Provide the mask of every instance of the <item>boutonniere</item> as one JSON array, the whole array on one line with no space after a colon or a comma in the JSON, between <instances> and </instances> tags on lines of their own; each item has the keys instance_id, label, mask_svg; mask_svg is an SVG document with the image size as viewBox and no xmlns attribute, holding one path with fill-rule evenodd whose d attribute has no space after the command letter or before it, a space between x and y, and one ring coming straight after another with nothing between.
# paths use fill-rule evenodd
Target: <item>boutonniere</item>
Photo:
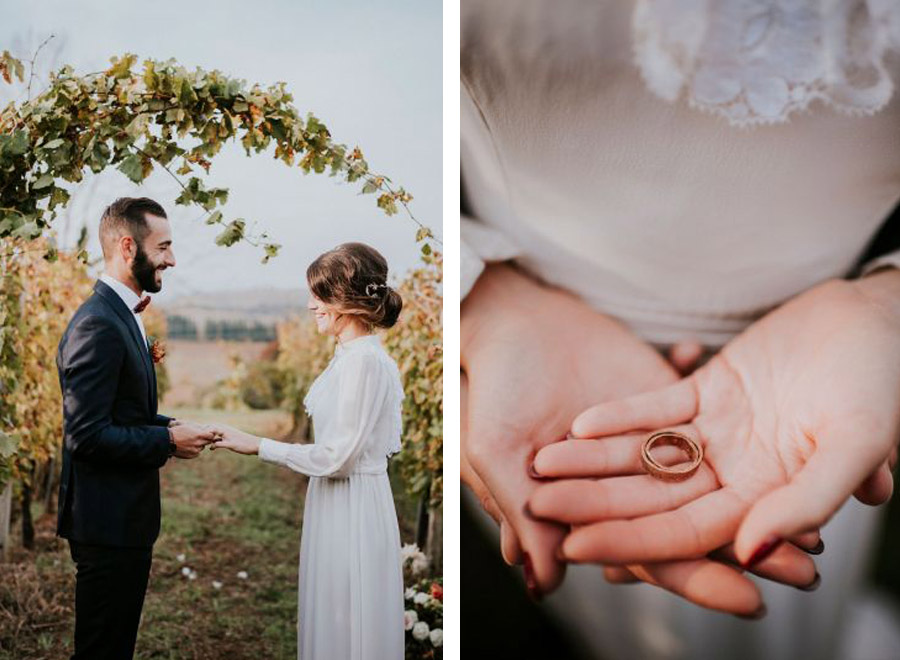
<instances>
[{"instance_id":1,"label":"boutonniere","mask_svg":"<svg viewBox=\"0 0 900 660\"><path fill-rule=\"evenodd\" d=\"M156 364L161 363L166 354L166 349L165 344L154 337L150 337L149 344L149 350L153 363Z\"/></svg>"}]
</instances>

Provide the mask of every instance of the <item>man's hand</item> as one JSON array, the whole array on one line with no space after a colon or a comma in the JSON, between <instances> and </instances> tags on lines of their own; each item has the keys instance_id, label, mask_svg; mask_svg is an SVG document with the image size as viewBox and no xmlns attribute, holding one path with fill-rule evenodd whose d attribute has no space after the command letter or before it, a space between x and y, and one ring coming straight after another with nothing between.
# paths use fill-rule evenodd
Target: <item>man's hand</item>
<instances>
[{"instance_id":1,"label":"man's hand","mask_svg":"<svg viewBox=\"0 0 900 660\"><path fill-rule=\"evenodd\" d=\"M211 428L188 422L181 422L169 426L172 439L176 446L174 456L184 459L192 459L197 457L207 445L215 441L218 436Z\"/></svg>"}]
</instances>

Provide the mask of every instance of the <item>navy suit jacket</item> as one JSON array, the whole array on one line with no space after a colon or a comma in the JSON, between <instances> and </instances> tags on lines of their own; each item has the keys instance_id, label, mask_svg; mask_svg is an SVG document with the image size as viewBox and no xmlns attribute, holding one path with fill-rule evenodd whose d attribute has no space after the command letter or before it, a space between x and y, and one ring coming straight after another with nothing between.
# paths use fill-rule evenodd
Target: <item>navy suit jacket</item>
<instances>
[{"instance_id":1,"label":"navy suit jacket","mask_svg":"<svg viewBox=\"0 0 900 660\"><path fill-rule=\"evenodd\" d=\"M58 535L81 543L122 547L149 547L156 541L160 527L159 469L169 458L169 418L158 414L156 374L150 353L131 311L114 290L99 280L90 298L81 305L68 325L58 348L57 365L63 400L63 460L58 509Z\"/></svg>"}]
</instances>

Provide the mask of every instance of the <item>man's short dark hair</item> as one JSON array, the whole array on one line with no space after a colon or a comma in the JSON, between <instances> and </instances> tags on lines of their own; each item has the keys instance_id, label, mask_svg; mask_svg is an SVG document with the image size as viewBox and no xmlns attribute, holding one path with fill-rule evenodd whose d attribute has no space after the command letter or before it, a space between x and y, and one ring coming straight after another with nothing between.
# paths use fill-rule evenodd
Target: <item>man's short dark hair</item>
<instances>
[{"instance_id":1,"label":"man's short dark hair","mask_svg":"<svg viewBox=\"0 0 900 660\"><path fill-rule=\"evenodd\" d=\"M101 218L99 234L104 257L109 257L116 242L122 235L129 235L141 246L150 232L145 215L149 214L160 217L168 218L162 206L153 200L145 197L139 198L122 197L116 200L106 208Z\"/></svg>"}]
</instances>

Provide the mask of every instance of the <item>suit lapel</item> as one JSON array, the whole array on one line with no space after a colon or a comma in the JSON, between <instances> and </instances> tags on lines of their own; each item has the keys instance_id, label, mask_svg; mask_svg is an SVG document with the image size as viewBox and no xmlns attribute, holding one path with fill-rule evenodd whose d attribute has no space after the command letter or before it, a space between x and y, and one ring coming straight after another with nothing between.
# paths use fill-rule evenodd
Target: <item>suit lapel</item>
<instances>
[{"instance_id":1,"label":"suit lapel","mask_svg":"<svg viewBox=\"0 0 900 660\"><path fill-rule=\"evenodd\" d=\"M150 357L150 369L152 386L151 401L151 413L155 416L158 409L158 393L157 389L158 385L155 367L152 360L152 354ZM149 346L148 348L148 356L149 354Z\"/></svg>"},{"instance_id":2,"label":"suit lapel","mask_svg":"<svg viewBox=\"0 0 900 660\"><path fill-rule=\"evenodd\" d=\"M145 342L132 312L122 300L117 293L102 281L98 281L95 285L94 290L99 295L109 304L117 315L128 327L131 335L136 344L144 365L151 399L151 411L156 397L155 374L148 346Z\"/></svg>"}]
</instances>

